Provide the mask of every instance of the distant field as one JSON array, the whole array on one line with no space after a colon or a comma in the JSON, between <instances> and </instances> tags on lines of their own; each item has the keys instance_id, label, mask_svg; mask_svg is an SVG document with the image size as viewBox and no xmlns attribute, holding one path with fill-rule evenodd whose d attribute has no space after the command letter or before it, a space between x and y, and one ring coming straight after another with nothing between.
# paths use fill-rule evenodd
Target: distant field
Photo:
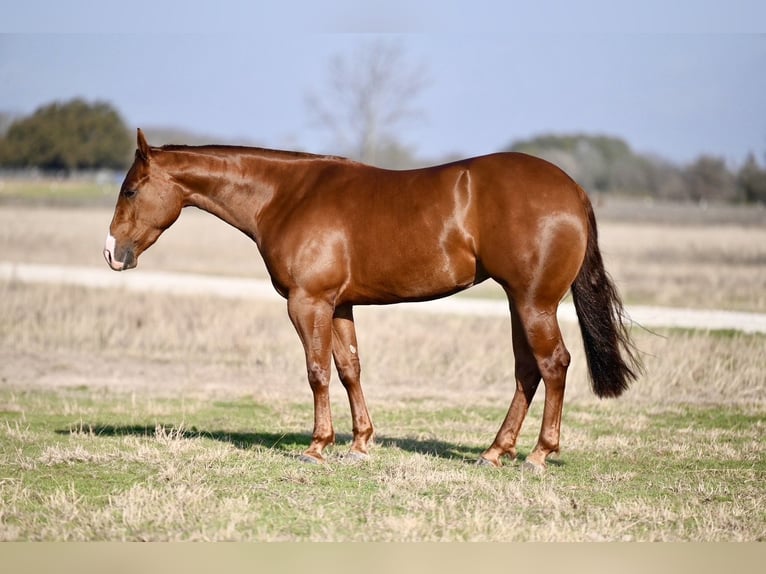
<instances>
[{"instance_id":1,"label":"distant field","mask_svg":"<svg viewBox=\"0 0 766 574\"><path fill-rule=\"evenodd\" d=\"M511 400L513 367L508 319L426 315L398 312L396 307L357 309L364 388L379 437L370 462L350 465L344 458L350 431L348 405L336 377L331 385L338 444L330 450L328 464L314 468L295 460L311 438L311 394L305 379L302 349L282 304L3 282L0 288L0 540L615 540L766 541L766 459L763 442L766 420L766 337L728 332L634 330L648 373L619 401L599 401L590 393L577 326L562 327L572 356L562 430L562 453L542 477L523 473L516 462L499 469L477 468L471 463L491 441ZM604 217L601 224L602 246L610 269L628 301L764 311L766 230L750 226L624 222ZM0 205L0 260L105 266L101 254L111 208L62 208ZM266 274L252 242L207 214L189 210L141 260L139 268L260 277ZM540 423L542 387L519 440L520 459L532 450Z\"/></svg>"},{"instance_id":2,"label":"distant field","mask_svg":"<svg viewBox=\"0 0 766 574\"><path fill-rule=\"evenodd\" d=\"M119 183L113 180L82 180L63 178L42 178L24 179L0 178L0 205L28 205L70 207L74 207L86 205L99 205L103 206L113 204L116 191L119 187Z\"/></svg>"}]
</instances>

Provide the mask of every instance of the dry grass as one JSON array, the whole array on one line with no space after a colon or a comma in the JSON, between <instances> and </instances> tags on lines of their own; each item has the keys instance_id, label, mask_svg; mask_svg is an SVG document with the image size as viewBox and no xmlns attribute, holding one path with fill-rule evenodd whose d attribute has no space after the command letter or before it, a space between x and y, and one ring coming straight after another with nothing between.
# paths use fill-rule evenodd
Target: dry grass
<instances>
[{"instance_id":1,"label":"dry grass","mask_svg":"<svg viewBox=\"0 0 766 574\"><path fill-rule=\"evenodd\" d=\"M766 312L766 227L719 226L715 227L687 226L677 227L656 224L608 223L601 225L601 242L607 267L615 278L627 301L680 307L719 308Z\"/></svg>"},{"instance_id":2,"label":"dry grass","mask_svg":"<svg viewBox=\"0 0 766 574\"><path fill-rule=\"evenodd\" d=\"M73 287L54 287L0 282L0 376L24 385L57 386L94 385L108 389L139 390L151 389L152 395L169 396L182 387L187 394L246 393L266 401L307 396L302 350L282 304L197 297L112 292ZM361 308L356 315L365 390L371 402L434 401L443 404L462 404L495 405L509 401L513 368L508 319L423 315L399 312L394 308ZM654 333L637 330L634 337L645 358L647 374L620 401L642 405L662 403L724 404L761 408L766 398L766 350L763 337L686 331ZM586 365L576 325L563 325L564 336L573 357L566 400L588 404L596 402L588 387ZM334 392L343 395L339 384Z\"/></svg>"}]
</instances>

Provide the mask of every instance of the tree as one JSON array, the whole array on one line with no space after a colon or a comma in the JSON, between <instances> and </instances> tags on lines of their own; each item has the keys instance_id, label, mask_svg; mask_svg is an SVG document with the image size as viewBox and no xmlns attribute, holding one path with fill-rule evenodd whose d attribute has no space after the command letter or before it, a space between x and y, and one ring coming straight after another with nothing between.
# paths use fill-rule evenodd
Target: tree
<instances>
[{"instance_id":1,"label":"tree","mask_svg":"<svg viewBox=\"0 0 766 574\"><path fill-rule=\"evenodd\" d=\"M684 175L690 196L695 201L732 201L737 199L739 195L734 175L729 171L724 160L714 156L702 155L696 161L686 168Z\"/></svg>"},{"instance_id":2,"label":"tree","mask_svg":"<svg viewBox=\"0 0 766 574\"><path fill-rule=\"evenodd\" d=\"M97 168L124 168L129 162L133 148L131 136L119 114L112 106L104 102L89 103L81 99L74 99L63 103L55 102L40 108L31 115L13 122L0 142L0 165L11 167L38 167L45 170L66 171Z\"/></svg>"},{"instance_id":3,"label":"tree","mask_svg":"<svg viewBox=\"0 0 766 574\"><path fill-rule=\"evenodd\" d=\"M366 163L385 164L385 155L400 161L407 150L399 141L397 131L406 124L420 117L423 113L415 106L417 98L426 85L426 74L422 66L410 65L400 45L380 41L365 45L352 56L337 56L330 61L326 88L321 94L309 93L307 97L309 112L317 126L329 132L342 152Z\"/></svg>"},{"instance_id":4,"label":"tree","mask_svg":"<svg viewBox=\"0 0 766 574\"><path fill-rule=\"evenodd\" d=\"M751 152L737 175L737 182L744 195L745 201L766 203L766 169L760 167L754 156Z\"/></svg>"},{"instance_id":5,"label":"tree","mask_svg":"<svg viewBox=\"0 0 766 574\"><path fill-rule=\"evenodd\" d=\"M658 156L645 156L650 165L648 187L657 198L675 201L686 201L690 199L689 191L683 170L675 164Z\"/></svg>"},{"instance_id":6,"label":"tree","mask_svg":"<svg viewBox=\"0 0 766 574\"><path fill-rule=\"evenodd\" d=\"M5 112L0 112L0 138L4 137L5 134L10 126L14 120L12 114Z\"/></svg>"}]
</instances>

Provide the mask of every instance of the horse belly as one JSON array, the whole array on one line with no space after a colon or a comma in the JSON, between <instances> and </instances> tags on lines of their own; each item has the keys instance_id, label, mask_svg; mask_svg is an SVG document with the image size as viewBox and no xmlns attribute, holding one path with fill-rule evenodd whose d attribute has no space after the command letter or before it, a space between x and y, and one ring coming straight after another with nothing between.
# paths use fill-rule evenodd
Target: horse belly
<instances>
[{"instance_id":1,"label":"horse belly","mask_svg":"<svg viewBox=\"0 0 766 574\"><path fill-rule=\"evenodd\" d=\"M484 279L477 272L477 260L473 250L467 242L459 238L446 236L437 241L427 241L422 238L411 237L398 235L396 241L378 243L373 251L366 254L356 253L356 265L352 264L352 288L361 303L379 304L432 299L442 297L464 289Z\"/></svg>"}]
</instances>

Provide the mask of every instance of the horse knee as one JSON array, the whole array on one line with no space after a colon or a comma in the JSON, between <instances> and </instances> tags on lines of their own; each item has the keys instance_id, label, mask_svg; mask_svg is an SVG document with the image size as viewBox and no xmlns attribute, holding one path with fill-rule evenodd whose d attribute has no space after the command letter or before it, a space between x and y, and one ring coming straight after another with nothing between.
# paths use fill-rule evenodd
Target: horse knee
<instances>
[{"instance_id":1,"label":"horse knee","mask_svg":"<svg viewBox=\"0 0 766 574\"><path fill-rule=\"evenodd\" d=\"M324 388L329 386L330 378L329 369L315 362L312 362L307 366L308 380L312 389L316 390Z\"/></svg>"}]
</instances>

